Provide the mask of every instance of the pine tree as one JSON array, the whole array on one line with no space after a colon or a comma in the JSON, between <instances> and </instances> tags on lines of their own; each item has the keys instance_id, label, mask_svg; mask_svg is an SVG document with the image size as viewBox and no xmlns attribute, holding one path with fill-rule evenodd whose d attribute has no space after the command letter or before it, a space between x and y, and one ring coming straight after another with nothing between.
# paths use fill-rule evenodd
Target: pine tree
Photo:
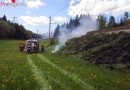
<instances>
[{"instance_id":1,"label":"pine tree","mask_svg":"<svg viewBox=\"0 0 130 90\"><path fill-rule=\"evenodd\" d=\"M123 26L124 24L124 19L121 17L119 26Z\"/></svg>"},{"instance_id":2,"label":"pine tree","mask_svg":"<svg viewBox=\"0 0 130 90\"><path fill-rule=\"evenodd\" d=\"M116 25L115 17L113 16L112 15L109 19L109 21L107 26L110 28L117 26Z\"/></svg>"},{"instance_id":3,"label":"pine tree","mask_svg":"<svg viewBox=\"0 0 130 90\"><path fill-rule=\"evenodd\" d=\"M77 14L74 20L74 27L76 27L80 24L79 20L79 16Z\"/></svg>"},{"instance_id":4,"label":"pine tree","mask_svg":"<svg viewBox=\"0 0 130 90\"><path fill-rule=\"evenodd\" d=\"M2 20L7 21L6 15L5 14L2 18Z\"/></svg>"},{"instance_id":5,"label":"pine tree","mask_svg":"<svg viewBox=\"0 0 130 90\"><path fill-rule=\"evenodd\" d=\"M58 37L60 34L60 26L58 24L54 32L53 36L54 38L58 38Z\"/></svg>"},{"instance_id":6,"label":"pine tree","mask_svg":"<svg viewBox=\"0 0 130 90\"><path fill-rule=\"evenodd\" d=\"M98 18L99 25L99 29L105 29L106 27L106 23L107 23L105 15L99 15Z\"/></svg>"},{"instance_id":7,"label":"pine tree","mask_svg":"<svg viewBox=\"0 0 130 90\"><path fill-rule=\"evenodd\" d=\"M126 12L125 11L124 16L126 19L127 21L129 17L129 14L130 13Z\"/></svg>"},{"instance_id":8,"label":"pine tree","mask_svg":"<svg viewBox=\"0 0 130 90\"><path fill-rule=\"evenodd\" d=\"M129 19L129 14L130 13L126 12L124 14L124 25L128 25L129 24L128 17Z\"/></svg>"}]
</instances>

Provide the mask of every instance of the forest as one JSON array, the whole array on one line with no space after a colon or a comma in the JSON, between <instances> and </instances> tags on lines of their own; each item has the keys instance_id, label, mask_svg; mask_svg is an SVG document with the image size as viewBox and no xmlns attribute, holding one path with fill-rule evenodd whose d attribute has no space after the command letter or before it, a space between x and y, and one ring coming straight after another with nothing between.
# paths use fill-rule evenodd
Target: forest
<instances>
[{"instance_id":1,"label":"forest","mask_svg":"<svg viewBox=\"0 0 130 90\"><path fill-rule=\"evenodd\" d=\"M104 14L102 14L98 15L97 19L96 20L98 24L99 28L98 29L99 33L101 31L106 31L110 30L114 28L120 28L121 26L121 29L126 29L130 23L129 14L128 12L124 12L124 15L120 17L122 18L116 20L116 17L112 16L108 17ZM76 16L73 20L71 17L70 21L61 25L57 25L57 28L56 26L55 31L53 36L54 38L58 38L58 37L60 34L60 28L63 27L68 27L66 28L70 31L76 30L74 29L76 28L80 25L80 21L82 17L86 17L91 18L91 16L89 15L79 15L81 16L76 15Z\"/></svg>"},{"instance_id":2,"label":"forest","mask_svg":"<svg viewBox=\"0 0 130 90\"><path fill-rule=\"evenodd\" d=\"M31 38L34 33L31 31L25 29L24 26L19 24L15 22L12 22L8 20L7 19L6 15L4 15L4 16L0 18L0 39L27 39Z\"/></svg>"}]
</instances>

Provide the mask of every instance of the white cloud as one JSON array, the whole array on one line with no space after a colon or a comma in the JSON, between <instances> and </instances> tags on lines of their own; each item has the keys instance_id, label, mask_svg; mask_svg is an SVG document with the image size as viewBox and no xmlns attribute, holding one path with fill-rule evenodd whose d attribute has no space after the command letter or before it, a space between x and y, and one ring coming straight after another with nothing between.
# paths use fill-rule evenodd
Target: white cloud
<instances>
[{"instance_id":1,"label":"white cloud","mask_svg":"<svg viewBox=\"0 0 130 90\"><path fill-rule=\"evenodd\" d=\"M122 15L123 13L127 11L128 12L130 12L130 0L71 0L70 3L70 5L68 11L68 15L73 16L83 14L90 14L96 16L100 14L110 14L116 16ZM78 1L80 2L77 2Z\"/></svg>"},{"instance_id":2,"label":"white cloud","mask_svg":"<svg viewBox=\"0 0 130 90\"><path fill-rule=\"evenodd\" d=\"M27 11L26 14L30 14L30 11Z\"/></svg>"},{"instance_id":3,"label":"white cloud","mask_svg":"<svg viewBox=\"0 0 130 90\"><path fill-rule=\"evenodd\" d=\"M70 3L70 5L74 5L79 2L81 1L79 0L71 0Z\"/></svg>"},{"instance_id":4,"label":"white cloud","mask_svg":"<svg viewBox=\"0 0 130 90\"><path fill-rule=\"evenodd\" d=\"M12 1L10 0L5 0L5 3L12 3Z\"/></svg>"},{"instance_id":5,"label":"white cloud","mask_svg":"<svg viewBox=\"0 0 130 90\"><path fill-rule=\"evenodd\" d=\"M54 18L53 22L56 23L61 23L59 24L64 23L69 19L65 17L58 16Z\"/></svg>"},{"instance_id":6,"label":"white cloud","mask_svg":"<svg viewBox=\"0 0 130 90\"><path fill-rule=\"evenodd\" d=\"M21 3L24 1L22 0L17 1L20 3Z\"/></svg>"},{"instance_id":7,"label":"white cloud","mask_svg":"<svg viewBox=\"0 0 130 90\"><path fill-rule=\"evenodd\" d=\"M45 3L41 0L25 0L25 4L26 3L28 8L38 8L42 6L45 6L47 4Z\"/></svg>"},{"instance_id":8,"label":"white cloud","mask_svg":"<svg viewBox=\"0 0 130 90\"><path fill-rule=\"evenodd\" d=\"M35 17L31 16L22 16L18 17L26 24L31 25L45 25L49 24L49 18L45 16L33 16ZM53 20L52 18L52 23L60 24L66 22L67 22L68 18L59 16L56 17L55 16ZM28 12L27 10L26 14ZM30 12L29 11L29 13L30 13Z\"/></svg>"},{"instance_id":9,"label":"white cloud","mask_svg":"<svg viewBox=\"0 0 130 90\"><path fill-rule=\"evenodd\" d=\"M36 17L28 16L20 16L20 20L21 18L24 22L25 23L29 25L44 25L48 24L49 20L49 18L45 16L34 16Z\"/></svg>"}]
</instances>

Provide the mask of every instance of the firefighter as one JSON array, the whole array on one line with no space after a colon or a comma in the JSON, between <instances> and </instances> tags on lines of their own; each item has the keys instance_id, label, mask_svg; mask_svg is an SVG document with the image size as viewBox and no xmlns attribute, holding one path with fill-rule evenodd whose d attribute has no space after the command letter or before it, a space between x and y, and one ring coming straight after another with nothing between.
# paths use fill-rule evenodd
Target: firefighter
<instances>
[{"instance_id":1,"label":"firefighter","mask_svg":"<svg viewBox=\"0 0 130 90\"><path fill-rule=\"evenodd\" d=\"M24 48L24 44L22 42L21 44L20 42L19 47L20 52L23 52Z\"/></svg>"},{"instance_id":2,"label":"firefighter","mask_svg":"<svg viewBox=\"0 0 130 90\"><path fill-rule=\"evenodd\" d=\"M27 53L31 53L32 52L31 43L32 42L28 42L27 45Z\"/></svg>"},{"instance_id":3,"label":"firefighter","mask_svg":"<svg viewBox=\"0 0 130 90\"><path fill-rule=\"evenodd\" d=\"M41 51L45 52L44 51L44 46L42 44Z\"/></svg>"},{"instance_id":4,"label":"firefighter","mask_svg":"<svg viewBox=\"0 0 130 90\"><path fill-rule=\"evenodd\" d=\"M31 46L29 44L27 48L27 53L31 53Z\"/></svg>"}]
</instances>

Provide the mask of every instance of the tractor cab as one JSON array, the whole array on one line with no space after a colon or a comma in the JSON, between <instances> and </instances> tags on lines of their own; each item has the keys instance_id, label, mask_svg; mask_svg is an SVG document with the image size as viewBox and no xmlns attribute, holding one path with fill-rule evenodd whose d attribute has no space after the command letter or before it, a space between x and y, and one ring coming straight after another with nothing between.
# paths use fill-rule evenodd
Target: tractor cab
<instances>
[{"instance_id":1,"label":"tractor cab","mask_svg":"<svg viewBox=\"0 0 130 90\"><path fill-rule=\"evenodd\" d=\"M28 53L38 52L39 50L39 41L35 39L30 39L24 42L26 43L23 44L18 45L20 46L20 51L22 51Z\"/></svg>"}]
</instances>

